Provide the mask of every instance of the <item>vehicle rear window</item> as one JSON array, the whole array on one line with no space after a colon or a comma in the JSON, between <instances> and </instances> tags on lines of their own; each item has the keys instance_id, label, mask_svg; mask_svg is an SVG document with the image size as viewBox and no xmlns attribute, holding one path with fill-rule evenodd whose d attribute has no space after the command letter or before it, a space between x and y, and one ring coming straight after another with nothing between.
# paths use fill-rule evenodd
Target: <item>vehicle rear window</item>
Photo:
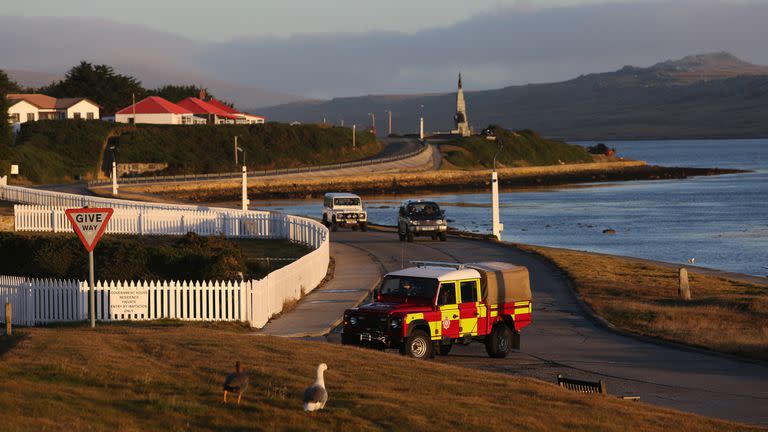
<instances>
[{"instance_id":1,"label":"vehicle rear window","mask_svg":"<svg viewBox=\"0 0 768 432\"><path fill-rule=\"evenodd\" d=\"M411 277L388 276L383 280L380 290L380 294L384 296L401 297L409 297L429 299L433 299L436 293L438 284L436 279Z\"/></svg>"},{"instance_id":2,"label":"vehicle rear window","mask_svg":"<svg viewBox=\"0 0 768 432\"><path fill-rule=\"evenodd\" d=\"M360 204L360 199L358 198L336 198L334 202L336 206L359 206Z\"/></svg>"}]
</instances>

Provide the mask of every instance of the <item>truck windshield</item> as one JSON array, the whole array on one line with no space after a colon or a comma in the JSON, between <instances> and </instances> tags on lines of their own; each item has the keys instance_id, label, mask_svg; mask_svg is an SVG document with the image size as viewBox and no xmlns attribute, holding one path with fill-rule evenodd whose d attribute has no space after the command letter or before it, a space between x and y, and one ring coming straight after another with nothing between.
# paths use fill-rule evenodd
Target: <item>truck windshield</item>
<instances>
[{"instance_id":1,"label":"truck windshield","mask_svg":"<svg viewBox=\"0 0 768 432\"><path fill-rule=\"evenodd\" d=\"M335 207L336 206L360 206L360 199L358 198L336 198L334 202Z\"/></svg>"},{"instance_id":2,"label":"truck windshield","mask_svg":"<svg viewBox=\"0 0 768 432\"><path fill-rule=\"evenodd\" d=\"M438 285L437 279L397 276L387 276L382 283L380 290L380 294L384 296L406 298L415 298L431 300L435 297Z\"/></svg>"},{"instance_id":3,"label":"truck windshield","mask_svg":"<svg viewBox=\"0 0 768 432\"><path fill-rule=\"evenodd\" d=\"M434 203L430 202L421 202L419 203L413 203L408 205L406 211L409 217L416 219L438 219L442 216L438 205Z\"/></svg>"}]
</instances>

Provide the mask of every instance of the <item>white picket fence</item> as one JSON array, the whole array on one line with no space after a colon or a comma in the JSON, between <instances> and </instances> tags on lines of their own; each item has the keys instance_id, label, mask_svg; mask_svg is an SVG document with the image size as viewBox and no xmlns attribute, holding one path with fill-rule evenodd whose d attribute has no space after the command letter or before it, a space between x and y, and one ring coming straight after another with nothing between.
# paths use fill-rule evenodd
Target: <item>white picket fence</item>
<instances>
[{"instance_id":1,"label":"white picket fence","mask_svg":"<svg viewBox=\"0 0 768 432\"><path fill-rule=\"evenodd\" d=\"M246 321L253 327L262 328L272 316L282 311L283 304L313 290L325 277L330 257L328 228L310 219L266 212L158 204L98 198L8 186L0 182L0 200L36 204L14 206L16 231L57 232L71 232L72 228L65 215L64 209L87 205L115 208L106 233L144 235L182 235L192 231L201 235L221 235L238 238L284 239L311 247L315 250L286 266L272 272L263 279L239 282L100 282L96 284L96 320L108 321L118 319L147 320L165 318L185 320L229 321L233 320ZM87 282L34 279L0 276L0 299L13 304L12 322L18 325L30 325L85 320L88 312ZM139 292L141 296L147 295L146 312L129 317L113 316L113 296L119 296L121 291ZM4 308L0 315L5 321Z\"/></svg>"}]
</instances>

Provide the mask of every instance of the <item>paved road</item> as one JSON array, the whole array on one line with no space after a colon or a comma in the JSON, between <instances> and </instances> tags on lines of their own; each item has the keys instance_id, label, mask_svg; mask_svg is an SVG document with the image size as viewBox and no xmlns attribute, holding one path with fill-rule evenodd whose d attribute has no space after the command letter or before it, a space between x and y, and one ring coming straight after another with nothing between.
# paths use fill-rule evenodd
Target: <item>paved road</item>
<instances>
[{"instance_id":1,"label":"paved road","mask_svg":"<svg viewBox=\"0 0 768 432\"><path fill-rule=\"evenodd\" d=\"M553 382L558 373L577 378L606 380L609 393L616 395L638 395L645 402L716 417L757 424L768 425L768 367L700 352L644 342L614 333L597 326L585 316L563 278L545 262L527 253L501 245L451 237L448 242L434 242L417 239L414 243L399 242L395 234L378 232L340 232L332 234L332 241L366 250L388 271L397 270L413 259L465 262L485 260L502 260L528 266L531 271L534 293L534 320L532 325L522 331L522 351L502 360L488 358L481 344L456 347L448 357L438 357L437 361L494 371L534 377Z\"/></svg>"}]
</instances>

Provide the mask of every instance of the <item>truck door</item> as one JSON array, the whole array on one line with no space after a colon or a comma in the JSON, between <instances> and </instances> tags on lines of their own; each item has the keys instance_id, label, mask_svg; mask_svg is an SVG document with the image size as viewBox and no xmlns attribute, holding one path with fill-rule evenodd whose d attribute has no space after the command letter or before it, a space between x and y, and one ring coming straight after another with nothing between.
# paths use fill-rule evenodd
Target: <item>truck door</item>
<instances>
[{"instance_id":1,"label":"truck door","mask_svg":"<svg viewBox=\"0 0 768 432\"><path fill-rule=\"evenodd\" d=\"M460 301L459 305L460 319L460 336L470 335L473 336L486 333L486 316L487 312L486 307L480 300L479 295L479 285L477 280L460 281Z\"/></svg>"},{"instance_id":2,"label":"truck door","mask_svg":"<svg viewBox=\"0 0 768 432\"><path fill-rule=\"evenodd\" d=\"M437 304L441 312L441 333L443 338L458 338L460 334L459 328L460 318L459 308L457 302L456 287L456 282L443 282L440 286Z\"/></svg>"}]
</instances>

